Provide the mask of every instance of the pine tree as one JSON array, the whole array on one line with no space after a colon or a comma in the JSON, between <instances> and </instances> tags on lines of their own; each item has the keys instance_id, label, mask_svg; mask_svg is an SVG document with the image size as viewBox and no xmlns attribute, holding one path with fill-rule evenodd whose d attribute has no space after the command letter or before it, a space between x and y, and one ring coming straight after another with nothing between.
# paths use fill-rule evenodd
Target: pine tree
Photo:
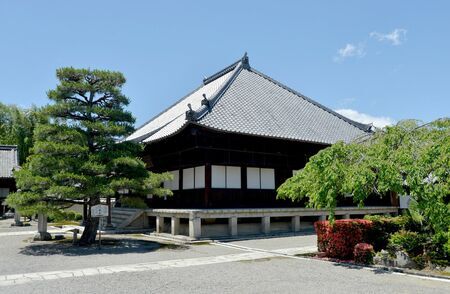
<instances>
[{"instance_id":1,"label":"pine tree","mask_svg":"<svg viewBox=\"0 0 450 294\"><path fill-rule=\"evenodd\" d=\"M139 144L122 140L133 131L134 117L123 108L129 104L129 99L121 93L121 88L125 82L124 76L118 72L85 69L63 68L57 70L58 85L55 89L48 92L48 97L54 102L42 109L48 116L48 122L37 126L34 136L35 143L31 155L21 170L15 173L19 192L10 195L7 203L23 212L34 213L38 212L47 213L78 203L86 203L89 208L100 203L102 197L114 197L119 190L129 190L135 195L171 193L160 189L156 183L165 177L147 172L144 162L137 157L142 148ZM94 243L99 220L87 214L85 221L85 228L79 245L86 245Z\"/></svg>"}]
</instances>

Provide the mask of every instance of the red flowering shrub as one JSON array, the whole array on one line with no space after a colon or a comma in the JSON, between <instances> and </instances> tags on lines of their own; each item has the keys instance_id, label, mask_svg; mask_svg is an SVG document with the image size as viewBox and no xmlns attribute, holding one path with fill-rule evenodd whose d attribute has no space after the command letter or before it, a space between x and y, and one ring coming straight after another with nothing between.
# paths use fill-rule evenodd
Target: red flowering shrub
<instances>
[{"instance_id":1,"label":"red flowering shrub","mask_svg":"<svg viewBox=\"0 0 450 294\"><path fill-rule=\"evenodd\" d=\"M315 230L317 235L317 243L318 251L321 252L326 252L326 250L328 246L328 232L330 227L329 226L328 221L318 221L314 223Z\"/></svg>"},{"instance_id":2,"label":"red flowering shrub","mask_svg":"<svg viewBox=\"0 0 450 294\"><path fill-rule=\"evenodd\" d=\"M353 251L356 244L364 242L367 239L367 235L371 228L372 222L367 220L355 219L347 219L345 220L336 220L332 226L328 221L319 221L315 223L315 227L318 240L318 247L319 251L325 252L328 257L343 259L353 259Z\"/></svg>"},{"instance_id":3,"label":"red flowering shrub","mask_svg":"<svg viewBox=\"0 0 450 294\"><path fill-rule=\"evenodd\" d=\"M354 258L355 262L363 264L372 264L373 262L374 250L372 245L365 243L359 243L355 245L353 255L354 253Z\"/></svg>"}]
</instances>

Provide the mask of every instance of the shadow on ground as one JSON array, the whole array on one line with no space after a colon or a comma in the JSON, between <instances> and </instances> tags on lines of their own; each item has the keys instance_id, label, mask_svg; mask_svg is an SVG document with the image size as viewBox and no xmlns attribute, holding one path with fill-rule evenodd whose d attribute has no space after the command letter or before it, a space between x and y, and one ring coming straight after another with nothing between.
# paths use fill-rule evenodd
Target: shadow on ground
<instances>
[{"instance_id":1,"label":"shadow on ground","mask_svg":"<svg viewBox=\"0 0 450 294\"><path fill-rule=\"evenodd\" d=\"M100 250L97 244L85 247L74 245L68 240L43 242L28 245L19 251L20 254L32 256L49 256L53 255L72 256L85 256L90 255L113 254L144 253L148 253L154 251L163 249L182 250L188 248L184 246L161 244L156 242L124 238L119 240L115 239L108 239L102 240L102 245Z\"/></svg>"},{"instance_id":2,"label":"shadow on ground","mask_svg":"<svg viewBox=\"0 0 450 294\"><path fill-rule=\"evenodd\" d=\"M222 237L205 237L205 239L211 239L218 240L222 242L227 242L244 241L248 240L269 239L274 239L286 237L309 236L316 235L314 229L306 229L299 232L275 232L271 234L256 234L240 235L232 237L228 236Z\"/></svg>"},{"instance_id":3,"label":"shadow on ground","mask_svg":"<svg viewBox=\"0 0 450 294\"><path fill-rule=\"evenodd\" d=\"M370 265L363 265L350 263L342 262L334 262L333 264L334 266L343 267L350 269L360 270L365 268L366 267L371 267ZM391 274L392 272L383 268L374 268L372 267L372 272L375 274Z\"/></svg>"}]
</instances>

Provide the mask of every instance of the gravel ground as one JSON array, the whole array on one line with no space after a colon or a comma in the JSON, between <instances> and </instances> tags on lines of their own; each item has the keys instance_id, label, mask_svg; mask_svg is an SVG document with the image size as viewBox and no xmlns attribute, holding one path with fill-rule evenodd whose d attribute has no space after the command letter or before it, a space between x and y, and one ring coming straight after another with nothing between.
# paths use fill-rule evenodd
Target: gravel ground
<instances>
[{"instance_id":1,"label":"gravel ground","mask_svg":"<svg viewBox=\"0 0 450 294\"><path fill-rule=\"evenodd\" d=\"M8 218L10 219L4 219L0 220L0 233L12 232L25 231L37 231L37 222L33 221L30 222L30 225L32 226L13 227L10 225L14 223L14 219L12 218Z\"/></svg>"},{"instance_id":2,"label":"gravel ground","mask_svg":"<svg viewBox=\"0 0 450 294\"><path fill-rule=\"evenodd\" d=\"M31 237L27 236L14 236L0 237L0 275L45 271L72 269L112 265L133 264L135 263L208 256L213 256L237 253L241 253L241 251L217 246L203 245L181 246L162 246L156 242L135 240L127 236L120 236L113 236L117 238L123 237L122 244L113 246L105 246L100 250L96 247L73 247L69 244L63 244L52 242L31 242Z\"/></svg>"},{"instance_id":3,"label":"gravel ground","mask_svg":"<svg viewBox=\"0 0 450 294\"><path fill-rule=\"evenodd\" d=\"M54 280L32 282L27 284L1 287L0 293L134 293L138 292L149 293L209 293L213 292L226 293L271 293L275 292L292 293L450 293L450 283L396 274L358 269L310 259L296 259L276 257L249 261L240 261L167 268L137 272L125 272L76 278L72 277ZM99 251L96 247L88 248L73 247L68 243L42 242L29 242L31 236L0 236L0 275L27 273L58 270L79 269L102 266L134 264L168 260L221 256L232 254L240 254L245 252L237 249L211 245L169 246L152 241L144 237L118 235L113 237L122 239L120 243L115 242ZM316 236L309 234L301 236L235 241L224 243L234 245L271 250L298 247L315 246Z\"/></svg>"},{"instance_id":4,"label":"gravel ground","mask_svg":"<svg viewBox=\"0 0 450 294\"><path fill-rule=\"evenodd\" d=\"M300 247L304 247L313 246L317 244L317 236L312 232L307 232L302 235L298 236L282 237L283 238L278 237L259 239L248 240L228 242L231 244L235 244L236 245L262 249L271 250L285 248Z\"/></svg>"},{"instance_id":5,"label":"gravel ground","mask_svg":"<svg viewBox=\"0 0 450 294\"><path fill-rule=\"evenodd\" d=\"M352 269L327 263L308 260L298 260L282 258L273 258L260 260L168 269L164 270L129 273L123 273L91 277L62 279L8 287L8 293L29 293L32 286L33 293L198 293L362 293L450 293L450 283L418 279L414 277Z\"/></svg>"}]
</instances>

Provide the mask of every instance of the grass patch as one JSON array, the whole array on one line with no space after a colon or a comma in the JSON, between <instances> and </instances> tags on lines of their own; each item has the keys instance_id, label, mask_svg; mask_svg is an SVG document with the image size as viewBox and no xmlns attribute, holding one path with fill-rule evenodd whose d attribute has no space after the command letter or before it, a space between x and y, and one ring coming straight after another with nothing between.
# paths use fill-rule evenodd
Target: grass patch
<instances>
[{"instance_id":1,"label":"grass patch","mask_svg":"<svg viewBox=\"0 0 450 294\"><path fill-rule=\"evenodd\" d=\"M210 245L210 242L208 241L200 241L198 242L194 242L189 245L193 245L200 246L205 245Z\"/></svg>"},{"instance_id":2,"label":"grass patch","mask_svg":"<svg viewBox=\"0 0 450 294\"><path fill-rule=\"evenodd\" d=\"M63 220L65 221L60 221L52 223L47 224L50 226L58 227L62 228L62 226L67 225L73 225L78 226L79 224L79 222L77 221Z\"/></svg>"}]
</instances>

